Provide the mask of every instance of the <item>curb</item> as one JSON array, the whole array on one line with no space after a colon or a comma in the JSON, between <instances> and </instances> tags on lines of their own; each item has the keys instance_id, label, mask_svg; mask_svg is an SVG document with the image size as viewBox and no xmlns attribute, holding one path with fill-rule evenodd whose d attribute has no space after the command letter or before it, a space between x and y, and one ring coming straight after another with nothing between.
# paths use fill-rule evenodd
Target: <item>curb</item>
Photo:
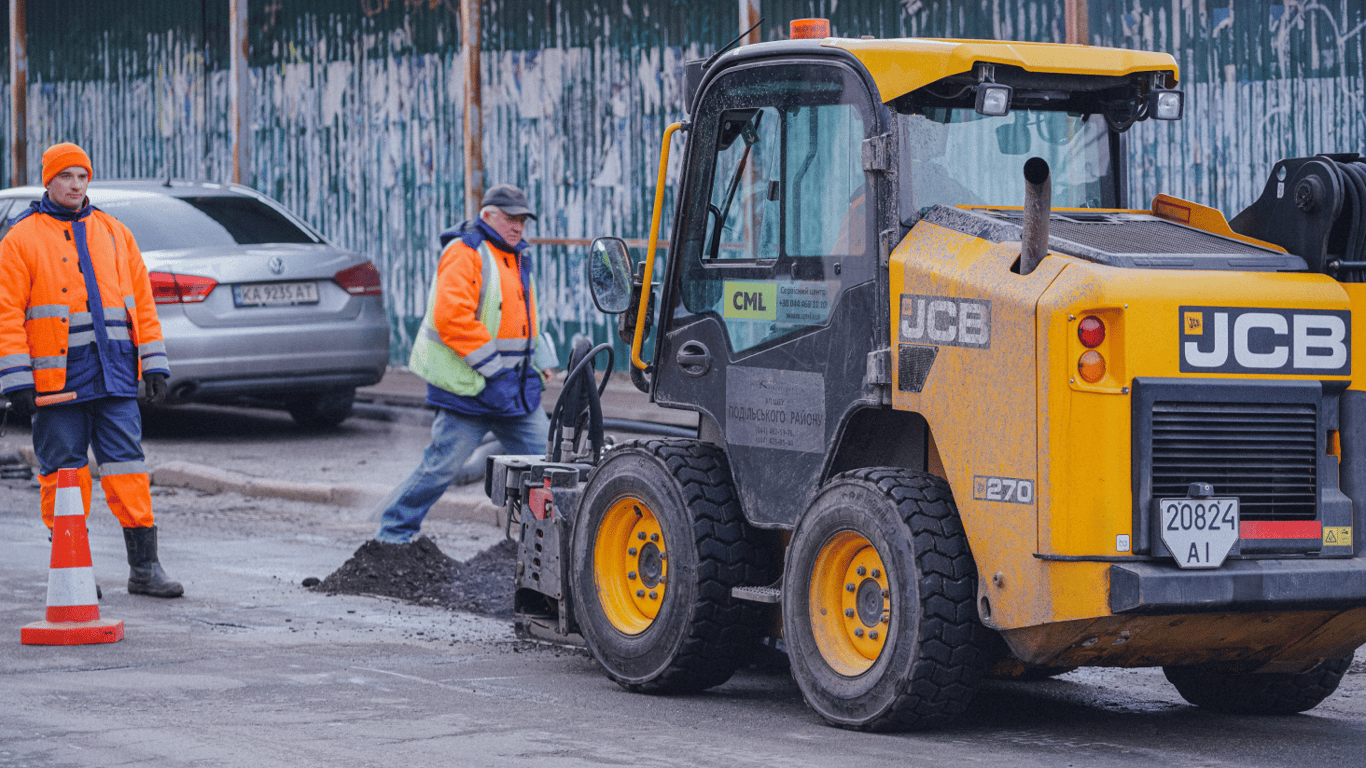
<instances>
[{"instance_id":1,"label":"curb","mask_svg":"<svg viewBox=\"0 0 1366 768\"><path fill-rule=\"evenodd\" d=\"M392 487L369 484L329 484L297 482L259 478L195 463L172 461L151 470L151 482L155 486L184 488L210 494L233 492L249 497L270 498L353 507L374 507L376 520L379 507L392 491ZM449 491L431 507L428 518L472 521L500 525L501 510L491 505L483 495L482 486L466 486L470 491Z\"/></svg>"},{"instance_id":2,"label":"curb","mask_svg":"<svg viewBox=\"0 0 1366 768\"><path fill-rule=\"evenodd\" d=\"M150 481L153 486L183 488L208 494L233 493L256 498L274 498L355 508L370 508L374 512L369 518L377 521L381 505L393 490L393 486L355 483L327 484L286 481L255 477L206 465L180 461L171 461L149 468ZM447 491L431 508L427 516L436 519L482 522L502 526L502 510L491 505L483 493L482 485L472 484ZM18 448L17 455L37 471L38 464L31 445ZM99 479L98 465L91 463L92 478Z\"/></svg>"}]
</instances>

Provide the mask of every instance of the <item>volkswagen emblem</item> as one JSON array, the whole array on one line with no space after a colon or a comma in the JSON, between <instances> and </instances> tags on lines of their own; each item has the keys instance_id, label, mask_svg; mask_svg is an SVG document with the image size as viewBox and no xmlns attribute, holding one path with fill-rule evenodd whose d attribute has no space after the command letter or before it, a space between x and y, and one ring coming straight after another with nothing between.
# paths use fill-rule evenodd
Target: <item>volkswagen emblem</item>
<instances>
[{"instance_id":1,"label":"volkswagen emblem","mask_svg":"<svg viewBox=\"0 0 1366 768\"><path fill-rule=\"evenodd\" d=\"M274 256L269 259L267 266L271 274L280 275L284 272L284 262L280 257Z\"/></svg>"}]
</instances>

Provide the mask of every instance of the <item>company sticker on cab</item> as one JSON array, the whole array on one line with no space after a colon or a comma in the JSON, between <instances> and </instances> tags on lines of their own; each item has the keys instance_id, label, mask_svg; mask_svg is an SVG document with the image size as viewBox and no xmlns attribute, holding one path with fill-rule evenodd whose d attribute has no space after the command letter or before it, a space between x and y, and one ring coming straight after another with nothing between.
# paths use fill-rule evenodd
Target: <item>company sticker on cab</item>
<instances>
[{"instance_id":1,"label":"company sticker on cab","mask_svg":"<svg viewBox=\"0 0 1366 768\"><path fill-rule=\"evenodd\" d=\"M729 320L745 320L770 321L785 325L817 325L828 321L832 305L832 299L838 292L838 281L802 281L794 280L772 281L724 281L722 315Z\"/></svg>"},{"instance_id":2,"label":"company sticker on cab","mask_svg":"<svg viewBox=\"0 0 1366 768\"><path fill-rule=\"evenodd\" d=\"M1329 310L1181 306L1179 312L1180 371L1190 373L1253 373L1287 375L1351 375L1351 320L1349 310Z\"/></svg>"}]
</instances>

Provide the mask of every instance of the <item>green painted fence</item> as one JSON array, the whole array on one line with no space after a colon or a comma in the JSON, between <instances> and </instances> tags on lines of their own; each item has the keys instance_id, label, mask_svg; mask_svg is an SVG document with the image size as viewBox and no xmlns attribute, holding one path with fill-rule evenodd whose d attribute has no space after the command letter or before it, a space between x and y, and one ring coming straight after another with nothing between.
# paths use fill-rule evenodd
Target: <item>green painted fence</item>
<instances>
[{"instance_id":1,"label":"green painted fence","mask_svg":"<svg viewBox=\"0 0 1366 768\"><path fill-rule=\"evenodd\" d=\"M372 257L383 274L397 365L405 360L438 255L436 236L463 212L463 89L458 0L252 0L248 3L250 94L246 183L282 201L338 243ZM682 62L707 55L739 33L738 0L498 0L483 4L482 65L486 179L523 186L541 215L530 236L559 238L647 235L662 129L681 117ZM1231 215L1253 200L1277 157L1366 149L1366 84L1363 73L1366 3L1356 0L1271 3L1238 0L1090 0L1091 43L1171 51L1178 58L1188 96L1187 119L1175 125L1140 124L1132 133L1131 198L1142 202L1161 190L1214 205ZM228 0L68 0L28 4L28 167L35 178L43 147L71 139L91 150L97 176L229 179L231 165L228 123ZM1063 0L826 0L819 2L760 0L763 40L785 38L788 19L812 16L830 17L836 35L975 37L1059 42L1066 39ZM602 342L615 334L593 309L582 278L582 247L538 248L538 277L547 327L563 350L576 333ZM0 169L8 180L11 159L5 131ZM8 126L10 101L2 99L0 116Z\"/></svg>"}]
</instances>

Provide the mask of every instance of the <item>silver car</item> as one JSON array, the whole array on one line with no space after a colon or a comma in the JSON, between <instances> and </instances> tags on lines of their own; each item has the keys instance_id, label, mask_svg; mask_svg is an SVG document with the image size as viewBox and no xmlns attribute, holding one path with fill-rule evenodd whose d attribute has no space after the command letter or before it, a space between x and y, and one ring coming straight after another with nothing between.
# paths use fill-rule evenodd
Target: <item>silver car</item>
<instances>
[{"instance_id":1,"label":"silver car","mask_svg":"<svg viewBox=\"0 0 1366 768\"><path fill-rule=\"evenodd\" d=\"M356 387L374 384L384 375L389 356L389 328L383 305L379 272L364 256L335 246L272 199L243 186L176 181L96 181L87 190L91 203L122 221L135 235L148 269L170 360L169 401L259 405L286 408L298 424L309 427L335 426L351 414ZM45 191L39 187L17 187L0 192L0 233Z\"/></svg>"}]
</instances>

